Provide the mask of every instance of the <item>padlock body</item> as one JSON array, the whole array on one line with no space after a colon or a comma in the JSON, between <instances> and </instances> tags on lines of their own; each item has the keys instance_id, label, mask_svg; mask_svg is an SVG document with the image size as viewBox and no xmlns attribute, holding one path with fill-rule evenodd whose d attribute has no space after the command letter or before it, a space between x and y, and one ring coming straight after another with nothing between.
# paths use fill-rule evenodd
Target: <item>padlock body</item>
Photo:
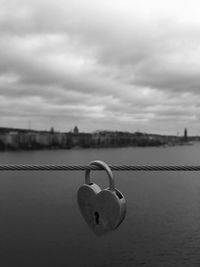
<instances>
[{"instance_id":1,"label":"padlock body","mask_svg":"<svg viewBox=\"0 0 200 267\"><path fill-rule=\"evenodd\" d=\"M126 212L126 206L125 199L119 190L112 191L108 189L101 190L99 186L95 184L85 184L79 188L78 193L78 202L80 210L85 220L91 229L98 235L102 235L117 228L123 220L125 216Z\"/></svg>"}]
</instances>

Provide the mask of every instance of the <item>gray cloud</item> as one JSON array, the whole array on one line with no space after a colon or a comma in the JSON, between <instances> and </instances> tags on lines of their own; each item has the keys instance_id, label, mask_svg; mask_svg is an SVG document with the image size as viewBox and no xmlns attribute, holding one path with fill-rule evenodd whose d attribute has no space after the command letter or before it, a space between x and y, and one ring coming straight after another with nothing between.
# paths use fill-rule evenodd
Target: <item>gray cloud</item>
<instances>
[{"instance_id":1,"label":"gray cloud","mask_svg":"<svg viewBox=\"0 0 200 267\"><path fill-rule=\"evenodd\" d=\"M53 125L63 131L72 128L74 124L78 124L83 130L88 131L99 128L128 130L133 131L139 129L147 131L174 133L181 128L190 127L195 134L199 131L198 127L200 111L199 89L200 79L200 64L198 59L200 54L200 21L198 11L199 1L165 1L151 0L147 2L137 0L83 1L46 0L38 1L12 0L14 1L1 1L0 20L0 99L1 125L23 127L27 124L27 120L31 119L36 128L48 128Z\"/></svg>"}]
</instances>

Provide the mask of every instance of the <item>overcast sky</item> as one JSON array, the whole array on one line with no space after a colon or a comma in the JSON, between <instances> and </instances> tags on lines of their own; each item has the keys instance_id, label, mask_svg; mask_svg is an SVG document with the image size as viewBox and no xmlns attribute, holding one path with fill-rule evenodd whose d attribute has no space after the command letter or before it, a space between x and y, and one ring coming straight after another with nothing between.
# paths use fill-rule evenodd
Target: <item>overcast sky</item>
<instances>
[{"instance_id":1,"label":"overcast sky","mask_svg":"<svg viewBox=\"0 0 200 267\"><path fill-rule=\"evenodd\" d=\"M56 0L0 0L0 126L27 128L31 124L32 129L49 129L54 126L55 130L68 131L77 125L81 131L110 130L138 131L182 135L186 126L189 134L200 134L200 0L186 0Z\"/></svg>"}]
</instances>

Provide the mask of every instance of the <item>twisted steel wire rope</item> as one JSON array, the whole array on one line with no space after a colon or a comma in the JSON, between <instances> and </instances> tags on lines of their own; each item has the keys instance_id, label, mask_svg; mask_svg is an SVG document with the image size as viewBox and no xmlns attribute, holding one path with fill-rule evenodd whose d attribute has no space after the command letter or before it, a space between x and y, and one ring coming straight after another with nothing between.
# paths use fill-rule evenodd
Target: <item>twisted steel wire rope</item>
<instances>
[{"instance_id":1,"label":"twisted steel wire rope","mask_svg":"<svg viewBox=\"0 0 200 267\"><path fill-rule=\"evenodd\" d=\"M102 168L97 166L83 165L70 165L48 164L0 164L0 171L75 171L96 170L105 170ZM200 165L195 165L197 166L191 165L143 165L109 165L110 169L113 171L200 171Z\"/></svg>"}]
</instances>

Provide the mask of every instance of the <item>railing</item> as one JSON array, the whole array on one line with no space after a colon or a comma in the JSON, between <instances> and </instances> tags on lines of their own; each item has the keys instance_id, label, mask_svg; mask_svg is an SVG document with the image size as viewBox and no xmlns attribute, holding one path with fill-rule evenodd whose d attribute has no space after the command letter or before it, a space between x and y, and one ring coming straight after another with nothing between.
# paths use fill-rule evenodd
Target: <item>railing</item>
<instances>
[{"instance_id":1,"label":"railing","mask_svg":"<svg viewBox=\"0 0 200 267\"><path fill-rule=\"evenodd\" d=\"M85 165L63 165L55 164L57 165L49 164L0 164L0 171L75 171L96 170L105 170L102 168L97 166ZM200 171L200 165L165 165L114 165L109 165L110 169L113 171Z\"/></svg>"}]
</instances>

